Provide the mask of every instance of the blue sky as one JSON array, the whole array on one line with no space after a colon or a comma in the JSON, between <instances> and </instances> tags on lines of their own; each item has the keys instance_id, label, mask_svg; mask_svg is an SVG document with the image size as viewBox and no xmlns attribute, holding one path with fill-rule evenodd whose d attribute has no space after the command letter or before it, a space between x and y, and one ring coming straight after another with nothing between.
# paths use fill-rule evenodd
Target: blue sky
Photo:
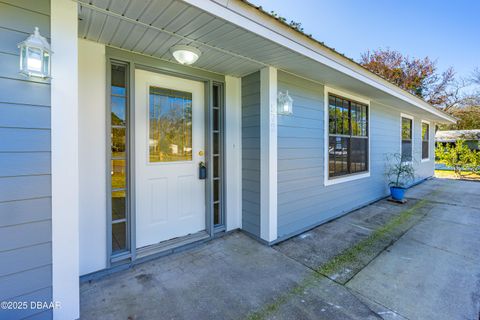
<instances>
[{"instance_id":1,"label":"blue sky","mask_svg":"<svg viewBox=\"0 0 480 320\"><path fill-rule=\"evenodd\" d=\"M272 10L289 20L301 22L305 32L357 61L361 54L369 49L387 48L394 49L411 56L422 58L426 56L438 61L438 67L440 72L452 65L459 76L469 76L474 67L480 67L480 0L403 0L399 1L385 0L371 0L365 1L349 0L250 0L253 4L260 5L268 12Z\"/></svg>"}]
</instances>

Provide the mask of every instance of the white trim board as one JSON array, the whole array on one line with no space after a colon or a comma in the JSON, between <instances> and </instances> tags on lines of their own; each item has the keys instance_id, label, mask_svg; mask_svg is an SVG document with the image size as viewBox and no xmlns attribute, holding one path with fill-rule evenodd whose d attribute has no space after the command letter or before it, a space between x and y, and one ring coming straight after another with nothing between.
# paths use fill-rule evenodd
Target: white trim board
<instances>
[{"instance_id":1,"label":"white trim board","mask_svg":"<svg viewBox=\"0 0 480 320\"><path fill-rule=\"evenodd\" d=\"M79 319L79 168L78 149L79 145L78 124L78 21L77 5L74 1L56 0L51 0L51 32L52 58L51 107L51 114L52 128L51 132L52 182L52 289L53 301L61 302L61 307L53 309L53 319Z\"/></svg>"},{"instance_id":2,"label":"white trim board","mask_svg":"<svg viewBox=\"0 0 480 320\"><path fill-rule=\"evenodd\" d=\"M267 242L273 242L277 237L277 146L277 69L271 67L267 67L260 70L260 160L261 175L260 180L261 207L260 220L260 237Z\"/></svg>"},{"instance_id":3,"label":"white trim board","mask_svg":"<svg viewBox=\"0 0 480 320\"><path fill-rule=\"evenodd\" d=\"M225 79L225 162L225 181L226 185L225 194L225 223L226 231L242 228L242 156L241 133L242 129L241 124L241 78L226 76Z\"/></svg>"},{"instance_id":4,"label":"white trim board","mask_svg":"<svg viewBox=\"0 0 480 320\"><path fill-rule=\"evenodd\" d=\"M370 177L371 169L371 105L370 100L350 93L329 87L324 86L324 186L328 186L351 181ZM368 105L368 122L367 126L368 132L368 171L363 173L352 174L332 179L329 179L329 155L328 151L329 145L329 99L328 97L329 93L337 95L344 98L353 100Z\"/></svg>"}]
</instances>

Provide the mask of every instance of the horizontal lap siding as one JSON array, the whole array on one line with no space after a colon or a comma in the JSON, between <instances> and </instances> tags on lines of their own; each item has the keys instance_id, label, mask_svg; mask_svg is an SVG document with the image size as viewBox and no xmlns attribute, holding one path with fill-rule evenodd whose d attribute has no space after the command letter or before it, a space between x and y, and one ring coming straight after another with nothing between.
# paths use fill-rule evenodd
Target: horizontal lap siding
<instances>
[{"instance_id":1,"label":"horizontal lap siding","mask_svg":"<svg viewBox=\"0 0 480 320\"><path fill-rule=\"evenodd\" d=\"M389 153L398 153L400 149L400 111L371 102L370 137L371 177L337 184L324 187L324 86L284 73L279 71L278 80L279 90L283 91L288 90L290 95L293 99L293 116L278 116L278 238L284 238L321 223L387 195L388 191L384 173L385 169L385 156ZM422 164L419 173L423 178L432 175L431 166ZM415 150L420 150L420 131L416 128L415 137ZM419 126L415 118L415 127Z\"/></svg>"},{"instance_id":2,"label":"horizontal lap siding","mask_svg":"<svg viewBox=\"0 0 480 320\"><path fill-rule=\"evenodd\" d=\"M242 78L242 228L246 231L256 236L260 236L260 73L256 72Z\"/></svg>"},{"instance_id":3,"label":"horizontal lap siding","mask_svg":"<svg viewBox=\"0 0 480 320\"><path fill-rule=\"evenodd\" d=\"M18 71L19 52L17 46L19 42L24 40L32 33L35 26L39 26L41 34L50 38L50 4L48 0L31 1L23 0L0 0L0 77L0 262L0 300L31 301L52 301L51 202L51 160L50 85L48 80L29 78L20 75ZM0 318L13 319L28 317L47 319L52 317L52 311L28 310L0 311Z\"/></svg>"}]
</instances>

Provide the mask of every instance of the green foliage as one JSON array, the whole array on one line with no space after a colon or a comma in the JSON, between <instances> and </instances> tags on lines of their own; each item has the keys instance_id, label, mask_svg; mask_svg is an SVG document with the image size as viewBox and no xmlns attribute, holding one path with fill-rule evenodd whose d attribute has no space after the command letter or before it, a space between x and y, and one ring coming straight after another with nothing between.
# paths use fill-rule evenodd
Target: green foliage
<instances>
[{"instance_id":1,"label":"green foliage","mask_svg":"<svg viewBox=\"0 0 480 320\"><path fill-rule=\"evenodd\" d=\"M444 164L449 167L453 168L454 172L458 177L462 177L462 170L476 173L480 172L480 152L473 150L469 149L467 145L464 140L457 140L455 144L447 143L445 146L441 145L436 146L435 155L437 161Z\"/></svg>"},{"instance_id":2,"label":"green foliage","mask_svg":"<svg viewBox=\"0 0 480 320\"><path fill-rule=\"evenodd\" d=\"M459 107L451 108L448 112L454 117L458 119L457 123L453 124L448 124L440 125L440 130L463 130L480 129L480 105L470 105L472 106Z\"/></svg>"},{"instance_id":3,"label":"green foliage","mask_svg":"<svg viewBox=\"0 0 480 320\"><path fill-rule=\"evenodd\" d=\"M415 169L413 165L412 161L405 161L401 154L396 153L394 154L390 154L386 156L387 163L386 174L389 181L389 186L396 187L407 187L408 183L414 180L415 176Z\"/></svg>"},{"instance_id":4,"label":"green foliage","mask_svg":"<svg viewBox=\"0 0 480 320\"><path fill-rule=\"evenodd\" d=\"M288 23L286 18L282 16L281 16L274 11L271 11L270 14L272 16L276 19L286 24L287 24L294 29L298 31L303 33L304 31L303 26L302 28L302 23L291 20L290 23ZM311 35L307 35L310 36L311 38Z\"/></svg>"}]
</instances>

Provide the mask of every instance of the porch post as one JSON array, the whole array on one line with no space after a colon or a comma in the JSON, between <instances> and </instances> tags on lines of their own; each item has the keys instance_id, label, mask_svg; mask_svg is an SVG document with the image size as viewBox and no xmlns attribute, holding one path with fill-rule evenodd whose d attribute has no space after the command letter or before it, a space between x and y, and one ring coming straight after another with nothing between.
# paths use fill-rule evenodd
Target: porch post
<instances>
[{"instance_id":1,"label":"porch post","mask_svg":"<svg viewBox=\"0 0 480 320\"><path fill-rule=\"evenodd\" d=\"M226 76L225 81L225 156L226 198L226 229L227 231L242 227L242 166L241 143L241 134L242 130L241 121L241 78Z\"/></svg>"},{"instance_id":2,"label":"porch post","mask_svg":"<svg viewBox=\"0 0 480 320\"><path fill-rule=\"evenodd\" d=\"M77 29L78 19L76 2L63 0L51 0L51 40L52 52L51 109L51 123L52 199L52 282L53 300L60 303L60 308L53 310L54 319L79 319L79 177L78 144L78 33Z\"/></svg>"},{"instance_id":3,"label":"porch post","mask_svg":"<svg viewBox=\"0 0 480 320\"><path fill-rule=\"evenodd\" d=\"M277 237L277 116L276 112L277 108L277 69L272 67L266 67L260 70L260 146L261 150L260 155L260 167L261 171L260 176L260 197L261 201L260 212L260 237L267 242L273 242Z\"/></svg>"}]
</instances>

